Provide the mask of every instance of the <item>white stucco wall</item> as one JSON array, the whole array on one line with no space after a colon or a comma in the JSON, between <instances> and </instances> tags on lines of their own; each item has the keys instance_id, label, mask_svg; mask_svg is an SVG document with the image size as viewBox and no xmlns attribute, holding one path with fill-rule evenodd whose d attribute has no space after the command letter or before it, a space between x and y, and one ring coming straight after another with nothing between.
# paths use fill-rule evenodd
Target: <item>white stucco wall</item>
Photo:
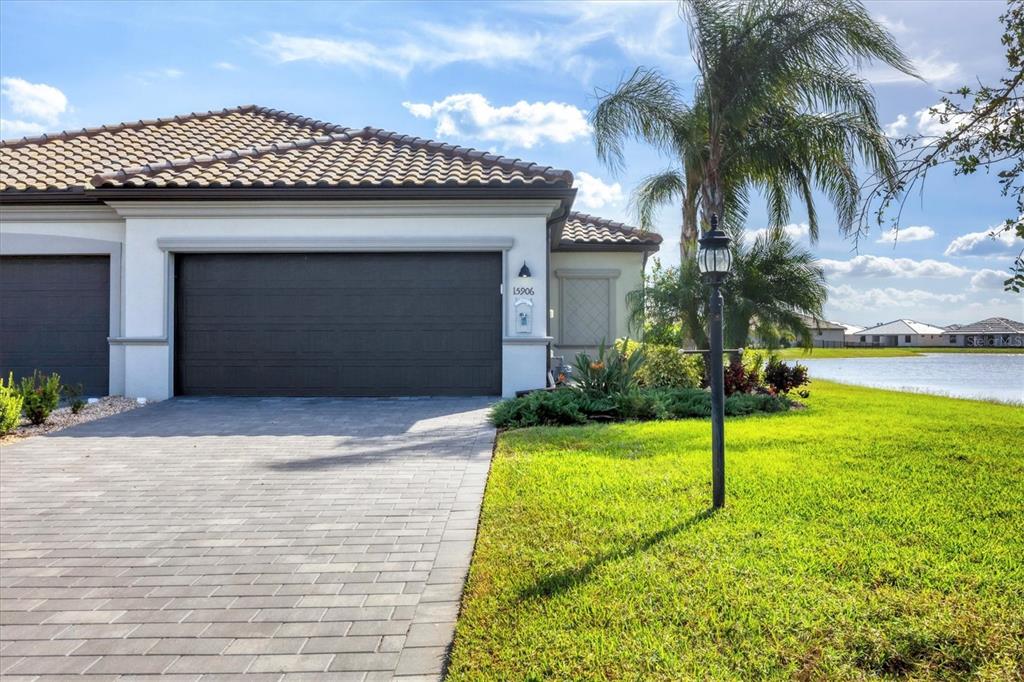
<instances>
[{"instance_id":1,"label":"white stucco wall","mask_svg":"<svg viewBox=\"0 0 1024 682\"><path fill-rule=\"evenodd\" d=\"M592 346L563 345L560 335L560 295L563 277L559 277L558 272L583 273L589 272L602 273L610 271L619 273L612 279L612 325L614 338L608 340L609 344L618 338L638 336L629 330L629 310L626 297L629 292L640 289L643 284L644 254L639 252L552 252L550 261L551 300L551 327L556 354L563 355L568 363L581 350L592 351Z\"/></svg>"},{"instance_id":2,"label":"white stucco wall","mask_svg":"<svg viewBox=\"0 0 1024 682\"><path fill-rule=\"evenodd\" d=\"M0 206L0 255L107 255L110 259L110 337L119 337L123 330L123 246L126 222L115 212L106 206L87 206L35 205L29 206ZM110 349L109 392L115 395L125 394L125 363L123 346L114 344Z\"/></svg>"},{"instance_id":3,"label":"white stucco wall","mask_svg":"<svg viewBox=\"0 0 1024 682\"><path fill-rule=\"evenodd\" d=\"M557 207L557 201L521 200L517 201L261 202L110 202L110 209L88 209L85 214L61 213L52 207L24 208L2 222L2 232L35 235L41 242L62 237L79 237L120 243L123 253L118 281L121 293L117 329L112 331L111 391L157 400L173 395L172 275L175 251L289 251L501 251L505 253L502 394L509 397L519 390L544 387L546 379L547 326L544 319L548 283L542 275L547 256L547 219ZM536 275L530 280L536 312L531 334L515 333L511 286L524 260Z\"/></svg>"}]
</instances>

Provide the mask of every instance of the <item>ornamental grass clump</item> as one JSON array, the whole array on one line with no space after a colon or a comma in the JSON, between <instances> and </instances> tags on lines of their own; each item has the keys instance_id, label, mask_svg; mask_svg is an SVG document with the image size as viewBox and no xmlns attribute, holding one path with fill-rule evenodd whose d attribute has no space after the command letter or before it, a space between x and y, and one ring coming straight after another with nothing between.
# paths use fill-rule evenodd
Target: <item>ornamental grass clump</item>
<instances>
[{"instance_id":1,"label":"ornamental grass clump","mask_svg":"<svg viewBox=\"0 0 1024 682\"><path fill-rule=\"evenodd\" d=\"M57 373L46 374L35 370L31 377L23 377L19 386L19 392L23 400L23 411L25 416L34 425L44 424L52 412L59 404L61 388L60 377Z\"/></svg>"},{"instance_id":2,"label":"ornamental grass clump","mask_svg":"<svg viewBox=\"0 0 1024 682\"><path fill-rule=\"evenodd\" d=\"M13 378L13 372L10 372L6 384L0 375L0 435L6 435L19 425L23 404L23 398L15 386Z\"/></svg>"}]
</instances>

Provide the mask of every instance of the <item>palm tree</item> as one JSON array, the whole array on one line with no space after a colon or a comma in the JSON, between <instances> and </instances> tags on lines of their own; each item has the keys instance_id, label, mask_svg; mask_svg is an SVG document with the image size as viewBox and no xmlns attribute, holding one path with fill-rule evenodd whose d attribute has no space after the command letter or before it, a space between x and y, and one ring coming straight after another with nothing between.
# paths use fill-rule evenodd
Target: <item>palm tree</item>
<instances>
[{"instance_id":1,"label":"palm tree","mask_svg":"<svg viewBox=\"0 0 1024 682\"><path fill-rule=\"evenodd\" d=\"M733 230L733 273L721 290L725 301L724 342L728 348L742 348L749 344L752 332L769 347L775 347L783 335L794 336L806 347L811 345L810 333L800 314L820 319L827 294L823 271L817 264L812 253L796 244L783 230L775 228L757 236L750 245L741 231ZM706 316L708 292L694 260L683 261L679 268L661 269L657 265L644 289L630 293L631 327L645 336L646 340L677 345L684 339L692 339L698 348L708 348Z\"/></svg>"},{"instance_id":2,"label":"palm tree","mask_svg":"<svg viewBox=\"0 0 1024 682\"><path fill-rule=\"evenodd\" d=\"M625 142L635 139L652 145L678 162L675 166L643 180L632 197L642 228L649 228L658 206L681 199L682 211L681 262L694 254L699 222L706 227L715 213L726 227L741 226L752 191L760 191L767 203L770 225L777 226L789 221L791 196L797 196L807 213L812 241L817 239L820 224L812 193L822 191L834 206L841 232L852 231L861 194L856 169L859 162L872 174L894 183L897 171L893 150L880 125L871 88L853 69L877 60L913 76L912 65L887 32L869 14L858 0L819 0L685 0L691 43L698 71L691 103L685 103L676 84L653 69L640 68L601 99L591 114L598 157L615 170L623 167Z\"/></svg>"}]
</instances>

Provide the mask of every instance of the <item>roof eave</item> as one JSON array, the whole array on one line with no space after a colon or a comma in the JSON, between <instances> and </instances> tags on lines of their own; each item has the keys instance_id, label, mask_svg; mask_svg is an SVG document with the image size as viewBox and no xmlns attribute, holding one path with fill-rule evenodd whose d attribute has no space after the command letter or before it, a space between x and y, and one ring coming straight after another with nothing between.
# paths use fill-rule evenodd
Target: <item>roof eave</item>
<instances>
[{"instance_id":1,"label":"roof eave","mask_svg":"<svg viewBox=\"0 0 1024 682\"><path fill-rule=\"evenodd\" d=\"M652 254L658 252L661 244L641 243L606 242L563 242L552 248L552 252L638 252Z\"/></svg>"}]
</instances>

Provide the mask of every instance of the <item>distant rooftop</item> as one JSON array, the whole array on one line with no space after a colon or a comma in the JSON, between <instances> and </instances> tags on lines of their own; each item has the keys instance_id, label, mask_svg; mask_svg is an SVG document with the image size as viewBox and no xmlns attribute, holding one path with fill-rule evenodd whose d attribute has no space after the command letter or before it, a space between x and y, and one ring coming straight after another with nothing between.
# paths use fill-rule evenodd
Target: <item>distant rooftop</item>
<instances>
[{"instance_id":1,"label":"distant rooftop","mask_svg":"<svg viewBox=\"0 0 1024 682\"><path fill-rule=\"evenodd\" d=\"M906 335L910 334L923 335L939 335L947 332L943 328L912 320L906 319L899 319L890 322L866 328L854 333L862 334L883 335Z\"/></svg>"},{"instance_id":2,"label":"distant rooftop","mask_svg":"<svg viewBox=\"0 0 1024 682\"><path fill-rule=\"evenodd\" d=\"M953 325L947 328L947 332L955 331L956 333L975 334L1019 334L1024 333L1024 323L1000 317L993 317L969 324L965 325Z\"/></svg>"}]
</instances>

